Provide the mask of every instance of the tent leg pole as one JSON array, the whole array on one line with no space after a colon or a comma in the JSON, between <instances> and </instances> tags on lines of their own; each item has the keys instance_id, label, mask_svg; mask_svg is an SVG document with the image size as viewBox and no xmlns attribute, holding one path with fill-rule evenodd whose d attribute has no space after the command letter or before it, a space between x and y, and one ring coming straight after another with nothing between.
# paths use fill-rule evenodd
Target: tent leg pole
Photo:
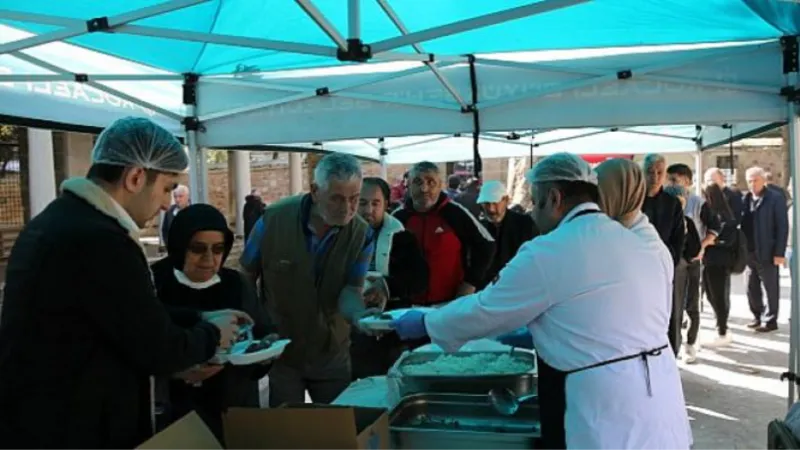
<instances>
[{"instance_id":1,"label":"tent leg pole","mask_svg":"<svg viewBox=\"0 0 800 450\"><path fill-rule=\"evenodd\" d=\"M361 35L360 0L348 0L348 39L360 39Z\"/></svg>"},{"instance_id":2,"label":"tent leg pole","mask_svg":"<svg viewBox=\"0 0 800 450\"><path fill-rule=\"evenodd\" d=\"M387 160L388 150L385 146L384 138L380 137L379 142L380 146L379 151L380 173L381 178L388 181L388 162Z\"/></svg>"},{"instance_id":3,"label":"tent leg pole","mask_svg":"<svg viewBox=\"0 0 800 450\"><path fill-rule=\"evenodd\" d=\"M208 203L207 174L207 165L205 159L205 153L203 149L198 147L196 131L190 129L187 133L187 140L190 164L189 170L190 186L190 198L192 203Z\"/></svg>"},{"instance_id":4,"label":"tent leg pole","mask_svg":"<svg viewBox=\"0 0 800 450\"><path fill-rule=\"evenodd\" d=\"M789 219L793 225L791 238L792 246L791 260L789 264L791 280L791 298L790 351L789 372L794 373L798 372L800 344L800 256L797 252L800 239L800 227L796 226L800 223L800 208L793 207L792 215ZM800 119L796 103L790 99L788 103L788 146L791 162L792 188L792 198L797 199L800 194L800 149ZM795 381L789 381L789 388L788 407L790 408L797 398L797 391ZM798 72L788 73L789 86L796 87L798 79Z\"/></svg>"}]
</instances>

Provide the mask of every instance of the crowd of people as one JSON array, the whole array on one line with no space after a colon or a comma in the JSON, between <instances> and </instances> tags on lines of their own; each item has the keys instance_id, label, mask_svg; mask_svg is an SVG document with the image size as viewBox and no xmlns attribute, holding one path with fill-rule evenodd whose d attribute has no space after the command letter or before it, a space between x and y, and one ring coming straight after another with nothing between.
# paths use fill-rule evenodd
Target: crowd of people
<instances>
[{"instance_id":1,"label":"crowd of people","mask_svg":"<svg viewBox=\"0 0 800 450\"><path fill-rule=\"evenodd\" d=\"M315 167L309 191L265 205L257 190L248 195L244 213L247 236L238 271L223 267L235 239L222 212L207 204L192 204L177 180L189 163L181 144L165 130L145 119L123 119L109 126L97 139L88 176L65 181L61 195L24 228L10 256L0 325L0 410L0 439L0 447L73 448L131 448L194 409L223 443L222 417L227 407L259 407L258 381L269 374L269 407L304 402L306 391L315 403L332 403L355 379L384 375L403 352L431 342L453 352L470 340L526 329L537 351L543 448L689 448L692 440L675 357L693 362L696 355L701 285L716 314L719 337L709 345L729 345L730 274L746 270L754 330L767 332L777 329L778 277L788 236L787 195L766 184L767 175L760 167L747 170L749 192L744 196L726 186L720 169L706 171L701 196L688 193L695 174L684 164L667 165L663 156L647 155L643 168L628 159L611 159L594 168L576 155L560 153L541 159L527 174L533 204L530 212L515 209L502 182L446 177L438 165L424 160L413 165L398 185L363 175L360 162L348 154L329 153ZM256 338L281 337L292 341L274 362L237 367L209 362L237 340L245 328ZM149 266L139 241L141 230L158 212L165 212L161 230L167 256ZM377 333L360 320L387 310L433 305L432 313L414 309L392 322L393 331ZM680 354L684 310L688 316L686 341Z\"/></svg>"}]
</instances>

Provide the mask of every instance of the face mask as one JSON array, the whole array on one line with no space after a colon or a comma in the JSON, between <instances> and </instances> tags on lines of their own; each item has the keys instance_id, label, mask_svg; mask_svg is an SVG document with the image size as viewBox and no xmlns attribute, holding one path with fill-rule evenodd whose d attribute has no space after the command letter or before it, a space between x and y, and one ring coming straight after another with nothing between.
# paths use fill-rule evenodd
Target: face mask
<instances>
[{"instance_id":1,"label":"face mask","mask_svg":"<svg viewBox=\"0 0 800 450\"><path fill-rule=\"evenodd\" d=\"M200 290L205 289L221 282L221 278L216 274L210 279L204 282L195 282L191 280L181 271L177 269L173 269L174 276L179 283L190 288Z\"/></svg>"}]
</instances>

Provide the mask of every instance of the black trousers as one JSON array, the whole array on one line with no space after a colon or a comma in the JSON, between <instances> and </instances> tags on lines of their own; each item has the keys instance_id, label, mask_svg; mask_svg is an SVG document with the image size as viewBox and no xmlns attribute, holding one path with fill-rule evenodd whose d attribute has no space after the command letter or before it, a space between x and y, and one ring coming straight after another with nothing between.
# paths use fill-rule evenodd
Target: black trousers
<instances>
[{"instance_id":1,"label":"black trousers","mask_svg":"<svg viewBox=\"0 0 800 450\"><path fill-rule=\"evenodd\" d=\"M728 328L728 322L730 311L730 286L731 274L729 269L725 266L713 265L706 265L703 270L703 286L708 300L711 305L716 317L717 328L719 336L726 336Z\"/></svg>"},{"instance_id":2,"label":"black trousers","mask_svg":"<svg viewBox=\"0 0 800 450\"><path fill-rule=\"evenodd\" d=\"M680 258L678 263L675 268L673 283L673 301L668 330L668 339L674 353L677 357L679 351L682 339L681 331L686 297L689 281L689 263L682 258Z\"/></svg>"},{"instance_id":3,"label":"black trousers","mask_svg":"<svg viewBox=\"0 0 800 450\"><path fill-rule=\"evenodd\" d=\"M774 264L772 260L768 261L760 261L752 251L748 254L747 266L745 272L747 283L747 295L751 312L755 319L765 323L773 324L777 322L779 306L780 292L779 267ZM762 286L766 293L767 297L766 308L764 303L762 291Z\"/></svg>"},{"instance_id":4,"label":"black trousers","mask_svg":"<svg viewBox=\"0 0 800 450\"><path fill-rule=\"evenodd\" d=\"M269 373L269 403L271 408L275 408L285 403L303 403L305 399L306 390L314 403L330 404L351 384L351 367L349 349L326 355L322 355L309 362L302 368L291 367L279 358L274 364Z\"/></svg>"},{"instance_id":5,"label":"black trousers","mask_svg":"<svg viewBox=\"0 0 800 450\"><path fill-rule=\"evenodd\" d=\"M685 300L685 311L689 318L689 324L687 332L687 344L693 345L696 343L700 325L700 289L703 266L699 260L688 263L687 270L687 276Z\"/></svg>"}]
</instances>

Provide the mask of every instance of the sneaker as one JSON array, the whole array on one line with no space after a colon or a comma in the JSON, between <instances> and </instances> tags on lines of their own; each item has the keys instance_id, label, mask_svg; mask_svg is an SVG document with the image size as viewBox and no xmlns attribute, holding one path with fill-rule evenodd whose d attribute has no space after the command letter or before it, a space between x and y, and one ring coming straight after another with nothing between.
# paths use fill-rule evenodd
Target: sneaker
<instances>
[{"instance_id":1,"label":"sneaker","mask_svg":"<svg viewBox=\"0 0 800 450\"><path fill-rule=\"evenodd\" d=\"M732 336L728 334L719 336L715 340L703 345L709 347L722 347L730 345L732 342Z\"/></svg>"},{"instance_id":2,"label":"sneaker","mask_svg":"<svg viewBox=\"0 0 800 450\"><path fill-rule=\"evenodd\" d=\"M696 363L696 354L697 352L695 346L691 344L684 344L684 362L687 364L692 364Z\"/></svg>"},{"instance_id":3,"label":"sneaker","mask_svg":"<svg viewBox=\"0 0 800 450\"><path fill-rule=\"evenodd\" d=\"M751 329L756 329L760 327L761 325L761 321L759 320L754 320L749 323L746 326Z\"/></svg>"},{"instance_id":4,"label":"sneaker","mask_svg":"<svg viewBox=\"0 0 800 450\"><path fill-rule=\"evenodd\" d=\"M778 327L777 323L771 322L769 322L755 329L755 331L763 333L770 332L778 330Z\"/></svg>"}]
</instances>

